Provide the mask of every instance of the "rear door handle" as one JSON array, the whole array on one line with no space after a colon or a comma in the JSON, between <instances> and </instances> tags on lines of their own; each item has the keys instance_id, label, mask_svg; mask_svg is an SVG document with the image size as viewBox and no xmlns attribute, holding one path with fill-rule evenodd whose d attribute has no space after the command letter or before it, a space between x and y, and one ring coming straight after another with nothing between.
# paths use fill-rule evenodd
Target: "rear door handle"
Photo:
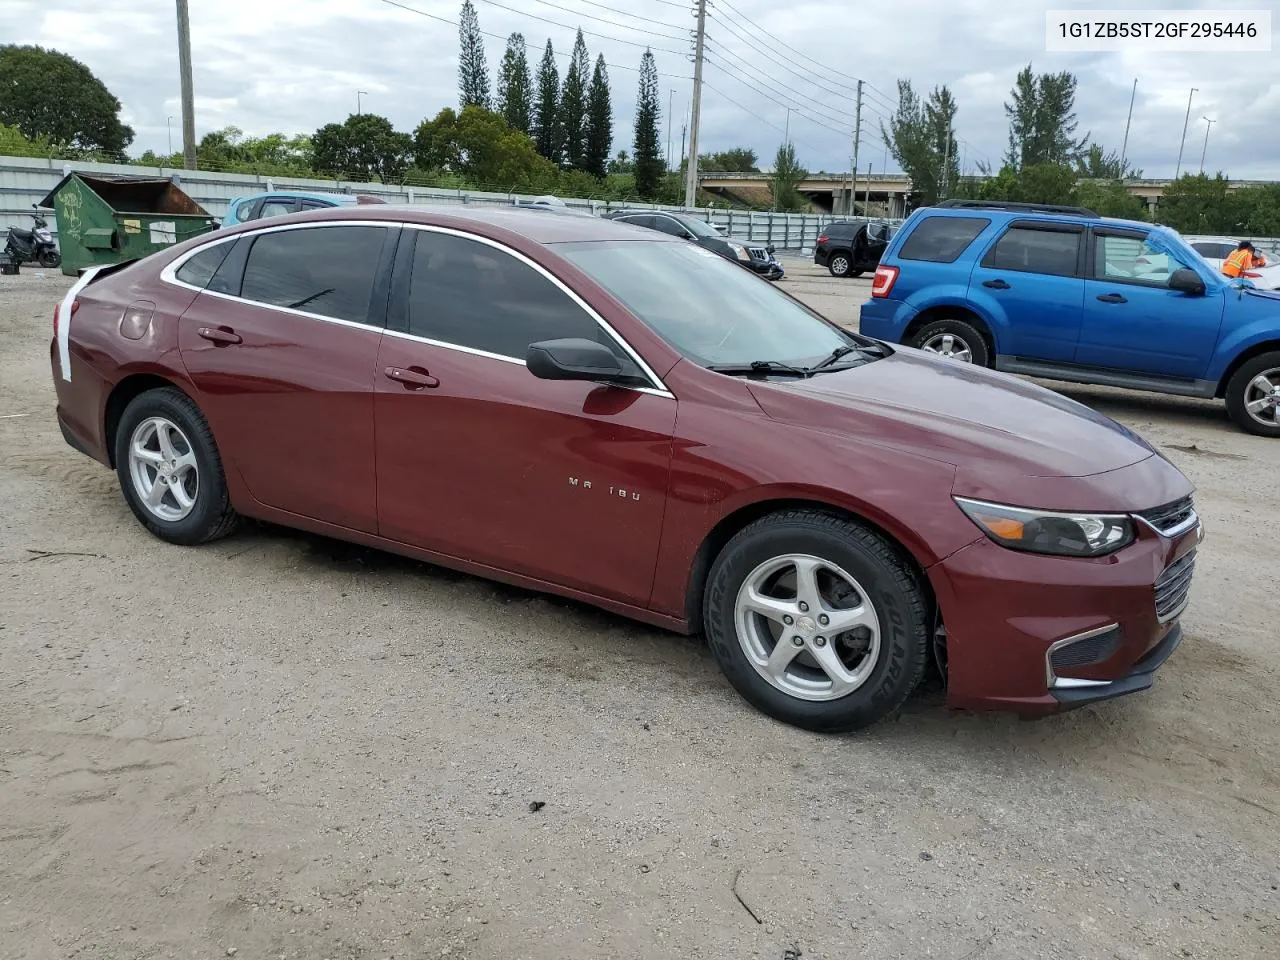
<instances>
[{"instance_id":1,"label":"rear door handle","mask_svg":"<svg viewBox=\"0 0 1280 960\"><path fill-rule=\"evenodd\" d=\"M994 279L992 280L984 281L982 286L995 289L1009 289L1010 285L1002 279Z\"/></svg>"},{"instance_id":2,"label":"rear door handle","mask_svg":"<svg viewBox=\"0 0 1280 960\"><path fill-rule=\"evenodd\" d=\"M1122 303L1126 303L1127 299L1123 296L1117 293L1108 293L1110 294L1099 295L1095 298L1100 302L1117 304Z\"/></svg>"},{"instance_id":3,"label":"rear door handle","mask_svg":"<svg viewBox=\"0 0 1280 960\"><path fill-rule=\"evenodd\" d=\"M410 367L406 368L387 366L384 370L384 374L387 378L401 383L408 389L434 388L439 386L439 380L420 367Z\"/></svg>"},{"instance_id":4,"label":"rear door handle","mask_svg":"<svg viewBox=\"0 0 1280 960\"><path fill-rule=\"evenodd\" d=\"M200 327L197 332L200 337L220 346L224 346L242 343L242 337L237 334L229 327L222 326L218 327Z\"/></svg>"}]
</instances>

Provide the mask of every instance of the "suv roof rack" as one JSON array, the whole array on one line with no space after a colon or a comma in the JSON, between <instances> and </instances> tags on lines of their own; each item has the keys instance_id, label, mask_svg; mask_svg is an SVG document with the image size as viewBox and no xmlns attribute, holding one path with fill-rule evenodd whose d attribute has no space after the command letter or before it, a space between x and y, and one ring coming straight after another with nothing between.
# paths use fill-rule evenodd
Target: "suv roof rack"
<instances>
[{"instance_id":1,"label":"suv roof rack","mask_svg":"<svg viewBox=\"0 0 1280 960\"><path fill-rule=\"evenodd\" d=\"M1100 219L1100 214L1087 208L1066 205L1029 203L1008 201L992 201L961 199L948 199L933 205L940 208L983 209L1002 210L1014 212L1024 212L1047 213Z\"/></svg>"}]
</instances>

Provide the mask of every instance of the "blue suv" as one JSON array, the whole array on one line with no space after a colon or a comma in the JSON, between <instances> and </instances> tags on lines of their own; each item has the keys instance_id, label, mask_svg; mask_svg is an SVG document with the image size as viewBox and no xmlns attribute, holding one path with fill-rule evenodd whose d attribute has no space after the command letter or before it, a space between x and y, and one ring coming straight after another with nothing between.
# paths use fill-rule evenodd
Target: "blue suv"
<instances>
[{"instance_id":1,"label":"blue suv","mask_svg":"<svg viewBox=\"0 0 1280 960\"><path fill-rule=\"evenodd\" d=\"M1280 293L1254 289L1248 281L1233 281L1216 273L1175 231L1153 224L1106 218L1079 207L954 200L914 211L892 240L875 274L871 298L861 306L860 330L867 335L1012 373L1062 381L1130 388L1186 396L1225 399L1230 416L1244 431L1280 438Z\"/></svg>"}]
</instances>

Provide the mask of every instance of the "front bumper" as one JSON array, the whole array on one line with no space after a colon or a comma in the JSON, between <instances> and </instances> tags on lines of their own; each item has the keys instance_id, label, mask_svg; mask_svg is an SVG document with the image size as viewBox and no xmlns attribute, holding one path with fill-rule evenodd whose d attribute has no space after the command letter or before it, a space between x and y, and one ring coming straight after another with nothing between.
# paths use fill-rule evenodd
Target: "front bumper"
<instances>
[{"instance_id":1,"label":"front bumper","mask_svg":"<svg viewBox=\"0 0 1280 960\"><path fill-rule=\"evenodd\" d=\"M932 567L929 572L946 628L948 706L974 710L1006 710L1025 716L1044 715L1150 688L1154 673L1181 643L1180 617L1191 582L1179 575L1189 566L1204 532L1197 519L1194 527L1169 538L1139 523L1138 540L1118 553L1095 559L1053 557L1011 551L983 537ZM1181 592L1172 605L1167 595L1171 581ZM1163 608L1157 612L1157 583Z\"/></svg>"}]
</instances>

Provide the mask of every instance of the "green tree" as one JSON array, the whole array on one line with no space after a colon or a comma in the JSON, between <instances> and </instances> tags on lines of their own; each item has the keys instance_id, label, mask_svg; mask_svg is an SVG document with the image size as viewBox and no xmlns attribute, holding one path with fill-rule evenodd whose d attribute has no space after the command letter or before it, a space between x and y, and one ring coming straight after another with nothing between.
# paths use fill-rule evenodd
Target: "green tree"
<instances>
[{"instance_id":1,"label":"green tree","mask_svg":"<svg viewBox=\"0 0 1280 960\"><path fill-rule=\"evenodd\" d=\"M626 175L632 173L634 169L634 163L629 153L625 150L619 150L609 165L609 172L613 174Z\"/></svg>"},{"instance_id":2,"label":"green tree","mask_svg":"<svg viewBox=\"0 0 1280 960\"><path fill-rule=\"evenodd\" d=\"M774 209L783 212L797 212L808 209L808 203L796 188L808 175L808 171L798 162L793 144L788 142L780 145L776 154L772 171L771 188Z\"/></svg>"},{"instance_id":3,"label":"green tree","mask_svg":"<svg viewBox=\"0 0 1280 960\"><path fill-rule=\"evenodd\" d=\"M979 199L1046 204L1071 204L1075 203L1076 179L1074 171L1069 166L1050 164L1035 164L1017 169L1007 164L998 175L982 184L979 193Z\"/></svg>"},{"instance_id":4,"label":"green tree","mask_svg":"<svg viewBox=\"0 0 1280 960\"><path fill-rule=\"evenodd\" d=\"M509 37L498 75L496 108L511 128L527 134L532 131L533 92L527 57L526 44L522 33L514 32Z\"/></svg>"},{"instance_id":5,"label":"green tree","mask_svg":"<svg viewBox=\"0 0 1280 960\"><path fill-rule=\"evenodd\" d=\"M15 127L30 141L47 140L58 150L84 154L99 153L119 159L134 137L134 131L119 120L120 102L83 63L63 53L34 46L0 45L0 123Z\"/></svg>"},{"instance_id":6,"label":"green tree","mask_svg":"<svg viewBox=\"0 0 1280 960\"><path fill-rule=\"evenodd\" d=\"M1035 75L1029 63L1017 76L1011 94L1011 102L1004 103L1005 111L1010 124L1009 144L1004 163L1016 169L1026 166L1047 164L1072 165L1088 144L1088 135L1077 140L1075 133L1077 126L1074 104L1077 82L1075 76L1069 72Z\"/></svg>"},{"instance_id":7,"label":"green tree","mask_svg":"<svg viewBox=\"0 0 1280 960\"><path fill-rule=\"evenodd\" d=\"M598 55L587 96L587 119L584 169L596 178L603 178L606 173L613 141L611 96L607 68L603 55Z\"/></svg>"},{"instance_id":8,"label":"green tree","mask_svg":"<svg viewBox=\"0 0 1280 960\"><path fill-rule=\"evenodd\" d=\"M916 202L927 205L934 203L959 183L959 162L957 144L954 134L955 118L958 108L953 96L946 86L938 87L931 92L927 101L922 103L909 80L898 80L898 106L887 126L881 122L881 137L897 163L910 180Z\"/></svg>"},{"instance_id":9,"label":"green tree","mask_svg":"<svg viewBox=\"0 0 1280 960\"><path fill-rule=\"evenodd\" d=\"M328 175L336 175L355 180L379 180L386 183L397 180L405 173L413 144L410 135L396 131L388 119L377 114L351 114L343 124L331 123L319 128L311 139L316 171Z\"/></svg>"},{"instance_id":10,"label":"green tree","mask_svg":"<svg viewBox=\"0 0 1280 960\"><path fill-rule=\"evenodd\" d=\"M459 26L460 51L459 58L459 73L460 103L461 107L476 106L488 109L490 105L490 83L483 37L476 12L471 0L463 0Z\"/></svg>"},{"instance_id":11,"label":"green tree","mask_svg":"<svg viewBox=\"0 0 1280 960\"><path fill-rule=\"evenodd\" d=\"M643 197L651 197L656 194L663 171L664 165L659 146L658 126L659 115L658 79L655 59L650 49L646 49L641 61L635 121L633 150L635 183L637 192Z\"/></svg>"},{"instance_id":12,"label":"green tree","mask_svg":"<svg viewBox=\"0 0 1280 960\"><path fill-rule=\"evenodd\" d=\"M553 188L557 179L556 167L538 154L530 137L523 132L512 128L500 115L476 106L469 106L456 113L451 107L441 110L434 119L424 121L417 129L413 138L414 163L417 169L458 175L473 187L500 190L544 190Z\"/></svg>"},{"instance_id":13,"label":"green tree","mask_svg":"<svg viewBox=\"0 0 1280 960\"><path fill-rule=\"evenodd\" d=\"M1099 143L1090 143L1086 151L1076 158L1075 167L1079 177L1087 179L1110 180L1121 180L1142 177L1142 171L1129 167L1115 151L1108 152Z\"/></svg>"},{"instance_id":14,"label":"green tree","mask_svg":"<svg viewBox=\"0 0 1280 960\"><path fill-rule=\"evenodd\" d=\"M557 164L563 155L563 139L560 118L560 85L552 42L548 39L538 70L536 83L537 89L533 115L533 136L539 154Z\"/></svg>"},{"instance_id":15,"label":"green tree","mask_svg":"<svg viewBox=\"0 0 1280 960\"><path fill-rule=\"evenodd\" d=\"M18 128L0 123L0 155L20 157L52 157L54 149L47 139L43 138L30 139L24 136Z\"/></svg>"},{"instance_id":16,"label":"green tree","mask_svg":"<svg viewBox=\"0 0 1280 960\"><path fill-rule=\"evenodd\" d=\"M1073 202L1092 210L1103 216L1137 220L1147 219L1146 206L1141 199L1130 194L1119 180L1081 180L1076 186Z\"/></svg>"},{"instance_id":17,"label":"green tree","mask_svg":"<svg viewBox=\"0 0 1280 960\"><path fill-rule=\"evenodd\" d=\"M569 65L561 91L559 111L564 140L564 164L573 169L585 169L587 118L587 90L591 67L582 31L578 29Z\"/></svg>"},{"instance_id":18,"label":"green tree","mask_svg":"<svg viewBox=\"0 0 1280 960\"><path fill-rule=\"evenodd\" d=\"M699 169L709 172L759 172L757 155L753 149L745 147L736 147L725 151L703 154L699 155Z\"/></svg>"},{"instance_id":19,"label":"green tree","mask_svg":"<svg viewBox=\"0 0 1280 960\"><path fill-rule=\"evenodd\" d=\"M1211 178L1204 174L1185 174L1170 184L1164 191L1158 202L1157 213L1159 221L1183 233L1221 233L1233 230L1236 217L1232 208L1235 204L1229 198L1229 180L1219 172L1215 177Z\"/></svg>"}]
</instances>

